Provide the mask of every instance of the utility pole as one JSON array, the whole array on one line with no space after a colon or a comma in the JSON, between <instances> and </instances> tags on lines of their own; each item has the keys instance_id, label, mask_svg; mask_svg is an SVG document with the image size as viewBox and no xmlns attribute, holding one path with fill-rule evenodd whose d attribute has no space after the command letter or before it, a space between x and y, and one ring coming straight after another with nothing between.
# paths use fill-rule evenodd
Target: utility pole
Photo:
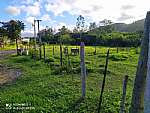
<instances>
[{"instance_id":1,"label":"utility pole","mask_svg":"<svg viewBox=\"0 0 150 113\"><path fill-rule=\"evenodd\" d=\"M39 31L40 21L43 21L41 20L36 20L38 24L38 33L40 45L40 50L39 48L40 54L40 59L42 58L42 54L41 51L42 53L41 48L41 37L39 33Z\"/></svg>"}]
</instances>

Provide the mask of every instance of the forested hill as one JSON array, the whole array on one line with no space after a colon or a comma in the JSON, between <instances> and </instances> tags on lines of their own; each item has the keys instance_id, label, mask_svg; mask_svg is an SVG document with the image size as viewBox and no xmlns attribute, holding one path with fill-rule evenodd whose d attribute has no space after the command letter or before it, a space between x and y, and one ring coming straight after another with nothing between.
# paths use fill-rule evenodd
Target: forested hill
<instances>
[{"instance_id":1,"label":"forested hill","mask_svg":"<svg viewBox=\"0 0 150 113\"><path fill-rule=\"evenodd\" d=\"M140 20L134 22L130 24L121 23L117 23L113 24L113 28L114 27L116 31L123 32L130 32L143 31L144 27L144 19Z\"/></svg>"}]
</instances>

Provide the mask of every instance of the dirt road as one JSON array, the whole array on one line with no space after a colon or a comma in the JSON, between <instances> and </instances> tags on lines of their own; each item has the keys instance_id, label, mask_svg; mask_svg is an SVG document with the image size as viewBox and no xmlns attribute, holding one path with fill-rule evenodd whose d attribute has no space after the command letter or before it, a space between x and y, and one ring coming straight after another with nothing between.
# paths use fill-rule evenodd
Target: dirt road
<instances>
[{"instance_id":1,"label":"dirt road","mask_svg":"<svg viewBox=\"0 0 150 113\"><path fill-rule=\"evenodd\" d=\"M6 55L15 54L16 52L16 50L0 50L0 55Z\"/></svg>"},{"instance_id":2,"label":"dirt road","mask_svg":"<svg viewBox=\"0 0 150 113\"><path fill-rule=\"evenodd\" d=\"M0 64L0 86L5 85L3 84L9 83L13 81L18 77L21 75L20 70L16 69L13 69L6 65L2 64ZM4 51L0 51L0 60L8 59L6 58L11 55L16 53L16 50L2 50Z\"/></svg>"}]
</instances>

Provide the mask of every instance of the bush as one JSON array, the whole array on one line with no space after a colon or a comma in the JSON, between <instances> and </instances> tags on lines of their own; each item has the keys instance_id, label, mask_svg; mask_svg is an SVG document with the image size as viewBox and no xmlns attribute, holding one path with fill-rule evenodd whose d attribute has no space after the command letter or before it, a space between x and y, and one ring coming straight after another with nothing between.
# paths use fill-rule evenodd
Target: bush
<instances>
[{"instance_id":1,"label":"bush","mask_svg":"<svg viewBox=\"0 0 150 113\"><path fill-rule=\"evenodd\" d=\"M36 54L35 54L35 50L33 49L29 49L29 56L30 54L31 58L35 58L33 57L36 56L36 59L39 59L38 50L36 50Z\"/></svg>"},{"instance_id":2,"label":"bush","mask_svg":"<svg viewBox=\"0 0 150 113\"><path fill-rule=\"evenodd\" d=\"M113 54L109 56L109 60L110 59L113 61L120 61L128 59L128 56L123 54Z\"/></svg>"}]
</instances>

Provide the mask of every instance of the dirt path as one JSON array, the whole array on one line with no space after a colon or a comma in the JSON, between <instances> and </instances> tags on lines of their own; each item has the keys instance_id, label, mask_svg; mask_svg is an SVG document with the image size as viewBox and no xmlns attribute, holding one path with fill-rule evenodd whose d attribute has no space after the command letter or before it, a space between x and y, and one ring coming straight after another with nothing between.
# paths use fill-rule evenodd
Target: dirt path
<instances>
[{"instance_id":1,"label":"dirt path","mask_svg":"<svg viewBox=\"0 0 150 113\"><path fill-rule=\"evenodd\" d=\"M18 77L21 75L21 71L17 69L13 69L5 65L0 64L0 86L13 81ZM2 60L7 59L9 55L17 53L16 52L16 50L3 50L5 51L0 51L0 60Z\"/></svg>"},{"instance_id":2,"label":"dirt path","mask_svg":"<svg viewBox=\"0 0 150 113\"><path fill-rule=\"evenodd\" d=\"M4 55L5 53L5 55L9 54L13 54L17 52L16 51L15 49L13 50L2 50L0 51L0 55Z\"/></svg>"},{"instance_id":3,"label":"dirt path","mask_svg":"<svg viewBox=\"0 0 150 113\"><path fill-rule=\"evenodd\" d=\"M15 80L21 75L21 71L18 69L13 69L7 66L1 65L0 66L0 86L5 84L8 83L9 83Z\"/></svg>"}]
</instances>

